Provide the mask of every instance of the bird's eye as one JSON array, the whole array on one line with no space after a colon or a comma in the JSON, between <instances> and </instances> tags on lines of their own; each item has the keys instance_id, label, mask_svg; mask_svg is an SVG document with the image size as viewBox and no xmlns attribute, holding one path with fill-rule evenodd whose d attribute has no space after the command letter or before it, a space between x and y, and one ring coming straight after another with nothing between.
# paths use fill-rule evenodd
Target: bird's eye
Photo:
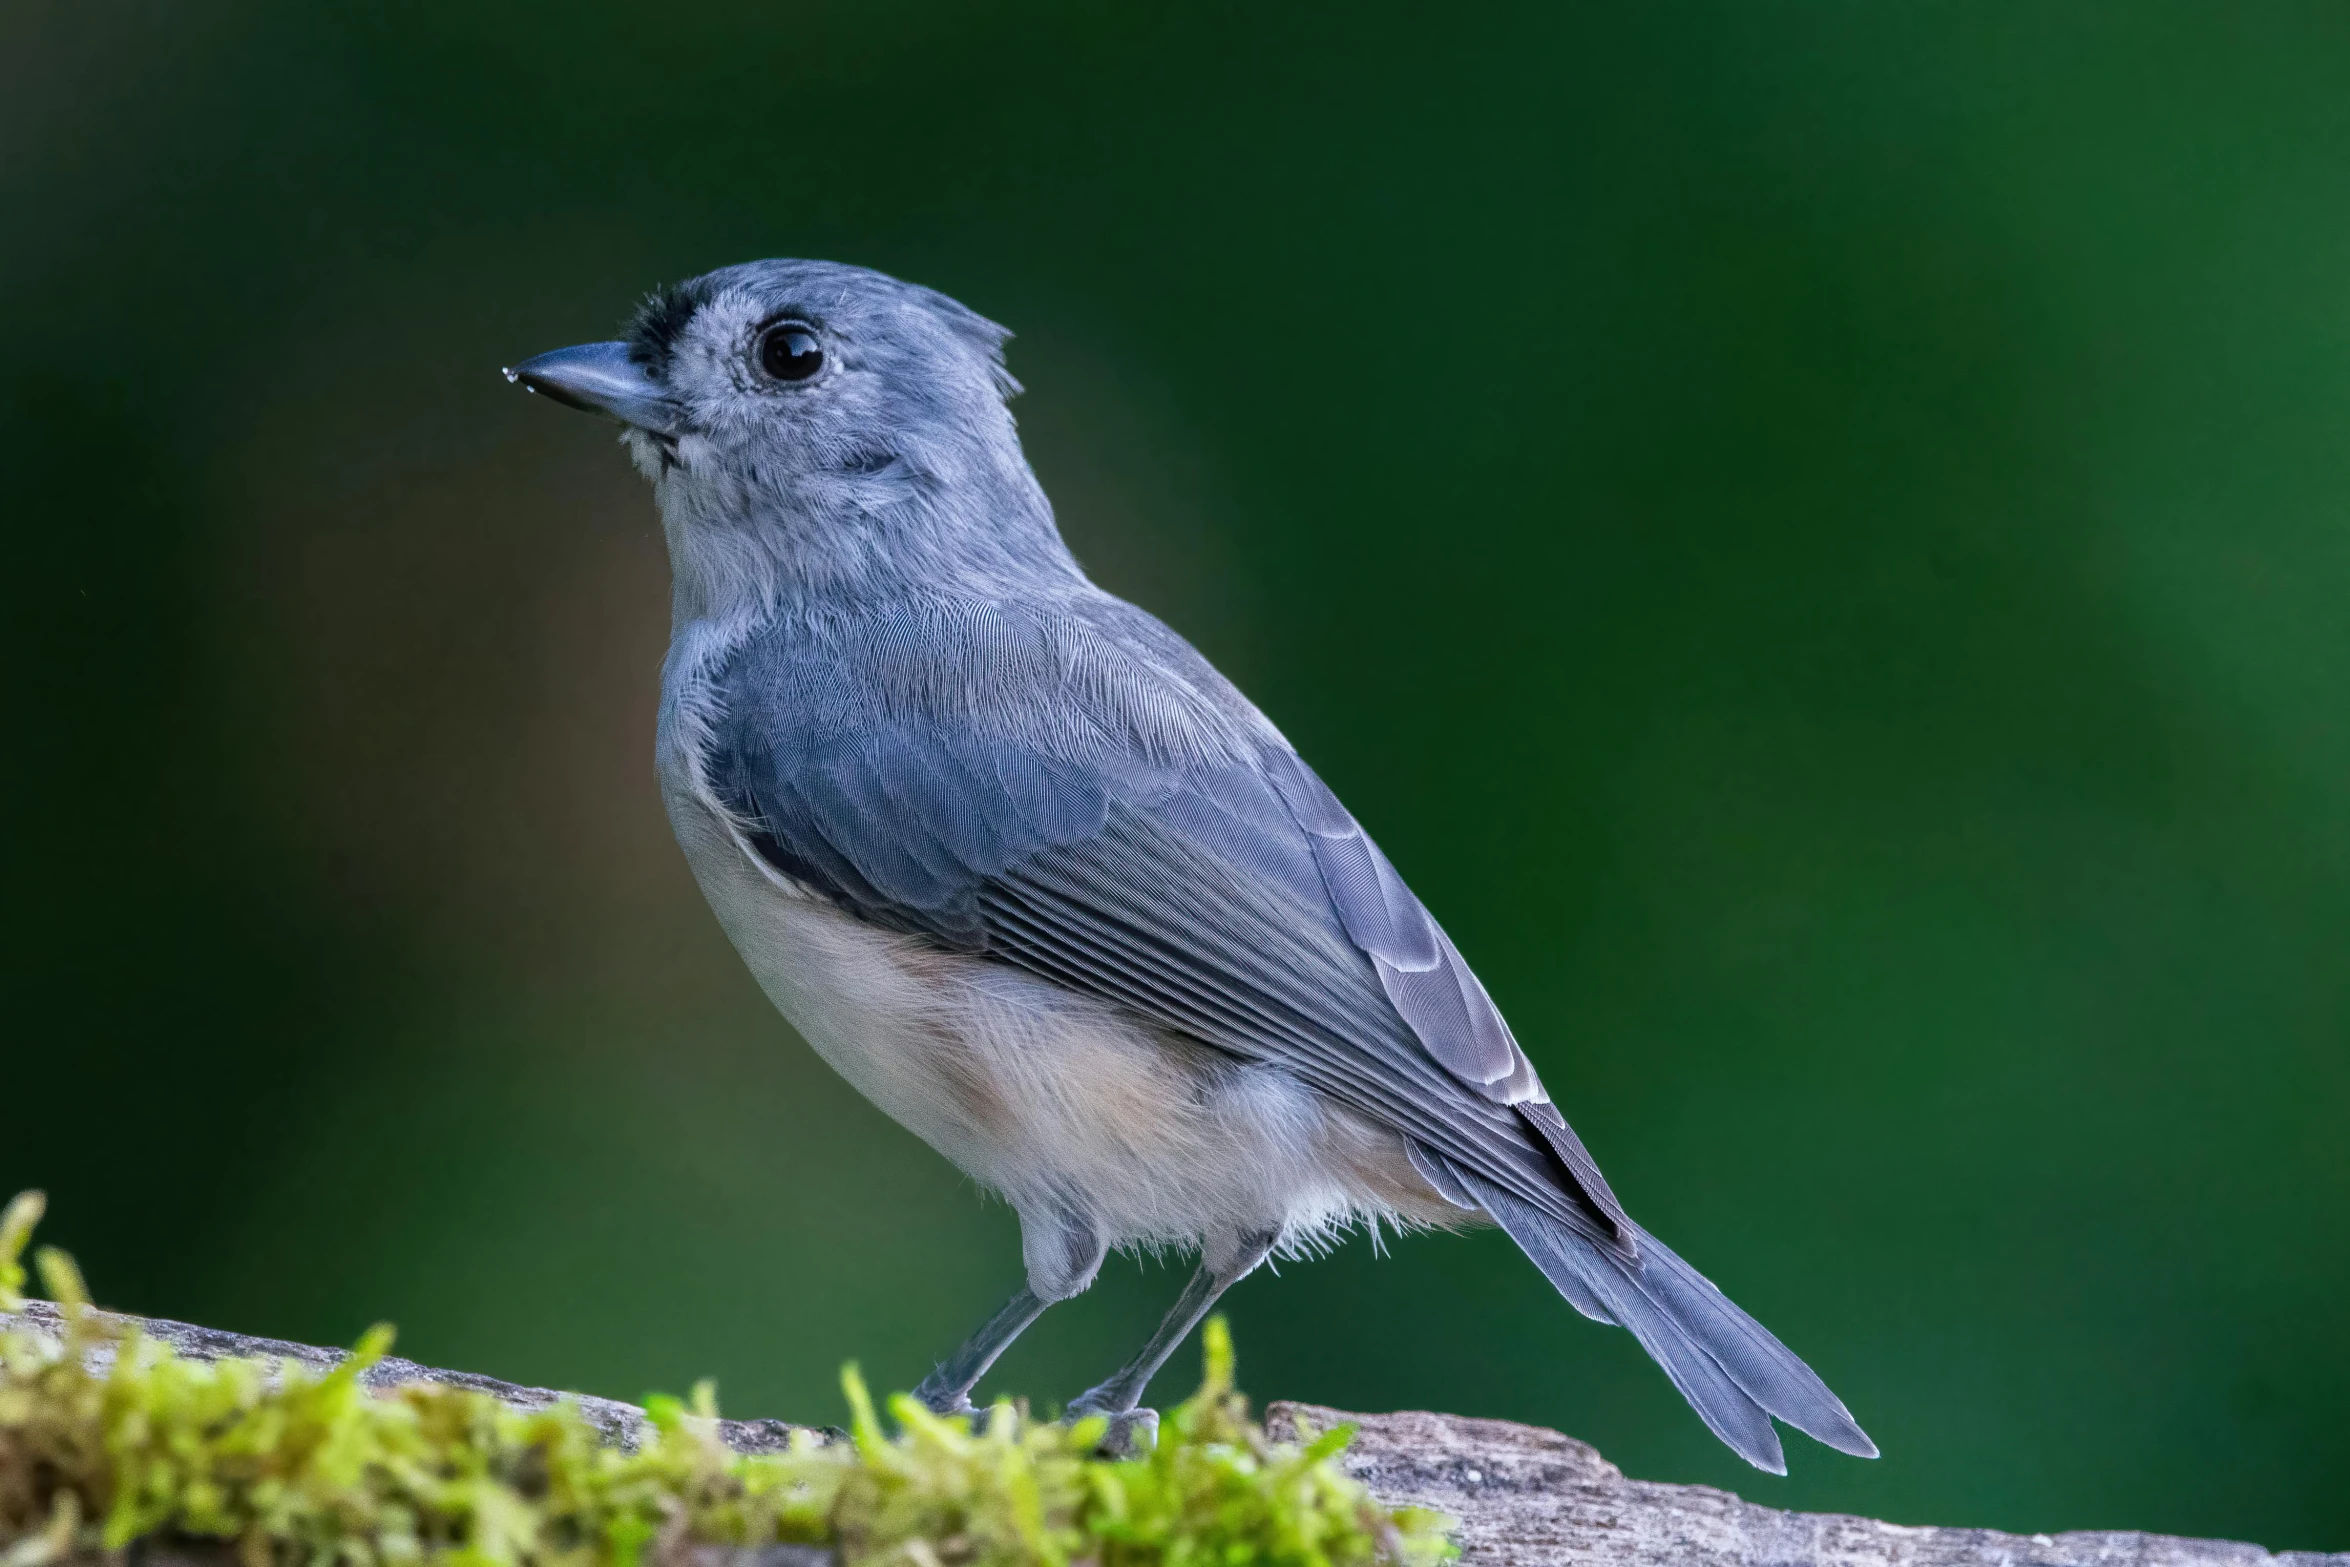
<instances>
[{"instance_id":1,"label":"bird's eye","mask_svg":"<svg viewBox=\"0 0 2350 1567\"><path fill-rule=\"evenodd\" d=\"M802 322L784 322L769 328L760 336L756 352L759 365L767 375L779 381L796 382L808 380L822 368L825 356L813 329Z\"/></svg>"}]
</instances>

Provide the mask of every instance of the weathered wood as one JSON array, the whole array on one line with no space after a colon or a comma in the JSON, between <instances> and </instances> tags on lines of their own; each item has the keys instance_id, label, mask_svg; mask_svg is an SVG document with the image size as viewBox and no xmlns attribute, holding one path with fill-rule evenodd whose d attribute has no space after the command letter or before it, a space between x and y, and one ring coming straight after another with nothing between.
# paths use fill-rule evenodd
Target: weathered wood
<instances>
[{"instance_id":1,"label":"weathered wood","mask_svg":"<svg viewBox=\"0 0 2350 1567\"><path fill-rule=\"evenodd\" d=\"M643 1411L634 1405L594 1396L519 1386L476 1374L436 1369L396 1356L383 1359L360 1376L361 1385L377 1390L415 1382L431 1382L488 1394L517 1409L542 1410L567 1397L607 1442L632 1451L651 1429ZM226 1332L167 1320L99 1312L99 1319L120 1329L135 1329L190 1360L207 1361L234 1358L287 1360L323 1373L347 1359L350 1352ZM739 1453L783 1452L797 1427L780 1420L720 1420L720 1436ZM55 1339L64 1331L60 1314L51 1303L35 1300L18 1316L0 1312L0 1328L25 1327ZM846 1435L836 1427L812 1427L821 1440L834 1440ZM92 1358L99 1365L111 1363L112 1345L101 1345Z\"/></svg>"},{"instance_id":2,"label":"weathered wood","mask_svg":"<svg viewBox=\"0 0 2350 1567\"><path fill-rule=\"evenodd\" d=\"M2350 1554L2271 1553L2253 1545L2128 1532L2019 1536L1981 1529L1905 1526L1843 1515L1795 1513L1761 1506L1716 1489L1628 1480L1591 1446L1556 1432L1507 1422L1427 1413L1361 1415L1279 1401L1265 1411L1273 1431L1356 1426L1345 1465L1385 1502L1431 1506L1458 1518L1464 1567L2350 1567ZM484 1392L518 1408L537 1410L568 1396L608 1440L632 1448L649 1429L642 1410L612 1400L524 1387L393 1358L372 1367L361 1380L374 1389L425 1380ZM193 1359L282 1358L324 1370L346 1358L346 1352L239 1335L155 1319L113 1317ZM740 1552L703 1547L681 1551L674 1567L828 1567L829 1553L795 1546ZM130 1567L234 1567L220 1551L204 1543L162 1541L134 1551ZM777 1420L722 1421L722 1437L740 1452L778 1451L797 1427ZM53 1336L62 1329L55 1309L35 1301L20 1318L0 1313L0 1328L28 1327Z\"/></svg>"},{"instance_id":3,"label":"weathered wood","mask_svg":"<svg viewBox=\"0 0 2350 1567\"><path fill-rule=\"evenodd\" d=\"M1344 1423L1357 1427L1344 1461L1351 1472L1389 1505L1420 1504L1458 1518L1464 1567L1926 1567L2350 1567L2350 1555L2270 1552L2249 1544L2127 1532L2018 1536L1985 1529L1904 1526L1844 1515L1795 1513L1761 1506L1714 1488L1628 1480L1590 1445L1553 1431L1506 1422L1426 1413L1359 1415L1295 1403L1275 1403L1265 1411L1269 1429L1282 1430L1301 1420L1316 1432Z\"/></svg>"}]
</instances>

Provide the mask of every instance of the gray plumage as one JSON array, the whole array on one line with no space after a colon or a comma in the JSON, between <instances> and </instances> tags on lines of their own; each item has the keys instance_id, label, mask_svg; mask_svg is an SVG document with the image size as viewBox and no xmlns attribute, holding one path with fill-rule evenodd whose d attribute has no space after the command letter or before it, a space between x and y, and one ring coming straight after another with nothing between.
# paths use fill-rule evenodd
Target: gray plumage
<instances>
[{"instance_id":1,"label":"gray plumage","mask_svg":"<svg viewBox=\"0 0 2350 1567\"><path fill-rule=\"evenodd\" d=\"M1108 1246L1172 1244L1200 1251L1201 1271L1144 1353L1071 1406L1147 1426L1137 1402L1150 1375L1221 1291L1271 1252L1310 1249L1351 1223L1498 1223L1579 1311L1630 1329L1716 1434L1758 1467L1784 1470L1772 1415L1846 1452L1875 1453L1840 1402L1800 1360L1628 1217L1465 961L1378 848L1269 721L1171 629L1092 585L1063 545L1010 420L1002 330L945 297L859 268L776 260L716 272L653 299L627 341L547 354L511 373L534 390L621 418L632 455L657 491L675 570L673 645L665 668L658 758L671 821L722 923L781 1010L866 1095L1012 1204L1021 1217L1030 1284L922 1387L937 1408L959 1408L1001 1348L1050 1303L1086 1287Z\"/></svg>"}]
</instances>

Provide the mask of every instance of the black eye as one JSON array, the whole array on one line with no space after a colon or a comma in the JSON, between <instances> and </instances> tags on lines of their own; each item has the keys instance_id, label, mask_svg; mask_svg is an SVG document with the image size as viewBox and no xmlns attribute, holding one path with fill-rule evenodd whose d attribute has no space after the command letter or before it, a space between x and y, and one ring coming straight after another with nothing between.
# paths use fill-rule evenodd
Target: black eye
<instances>
[{"instance_id":1,"label":"black eye","mask_svg":"<svg viewBox=\"0 0 2350 1567\"><path fill-rule=\"evenodd\" d=\"M813 329L803 323L785 322L767 329L760 337L757 348L758 363L766 374L780 381L793 382L808 380L822 368L824 356Z\"/></svg>"}]
</instances>

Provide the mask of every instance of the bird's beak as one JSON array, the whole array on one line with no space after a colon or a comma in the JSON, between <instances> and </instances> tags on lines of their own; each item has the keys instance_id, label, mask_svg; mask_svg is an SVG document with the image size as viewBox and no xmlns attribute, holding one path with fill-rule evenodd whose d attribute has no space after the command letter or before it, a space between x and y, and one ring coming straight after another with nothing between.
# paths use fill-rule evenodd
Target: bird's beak
<instances>
[{"instance_id":1,"label":"bird's beak","mask_svg":"<svg viewBox=\"0 0 2350 1567\"><path fill-rule=\"evenodd\" d=\"M655 434L674 434L681 414L677 405L629 354L627 344L611 340L561 349L533 357L503 371L508 381L569 407L602 414Z\"/></svg>"}]
</instances>

